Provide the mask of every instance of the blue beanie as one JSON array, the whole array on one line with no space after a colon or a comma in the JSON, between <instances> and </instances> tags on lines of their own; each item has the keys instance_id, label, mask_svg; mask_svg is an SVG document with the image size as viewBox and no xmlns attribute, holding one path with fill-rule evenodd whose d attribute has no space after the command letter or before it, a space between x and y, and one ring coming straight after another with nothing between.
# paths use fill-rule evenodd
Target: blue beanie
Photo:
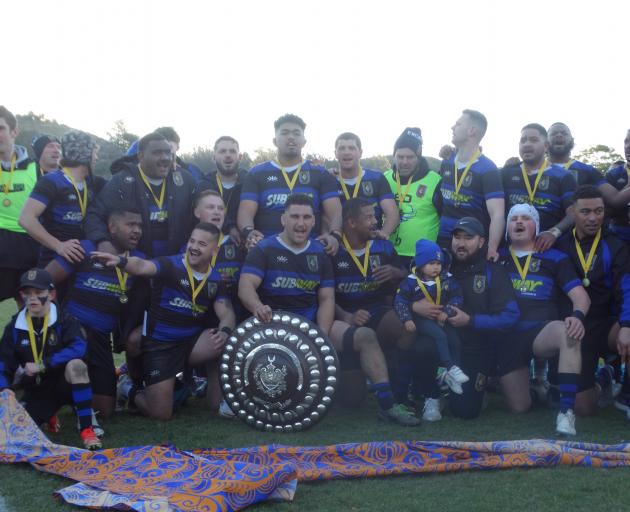
<instances>
[{"instance_id":1,"label":"blue beanie","mask_svg":"<svg viewBox=\"0 0 630 512\"><path fill-rule=\"evenodd\" d=\"M421 267L432 261L438 261L444 264L444 255L441 249L435 242L425 239L421 239L416 242L415 264L418 271Z\"/></svg>"}]
</instances>

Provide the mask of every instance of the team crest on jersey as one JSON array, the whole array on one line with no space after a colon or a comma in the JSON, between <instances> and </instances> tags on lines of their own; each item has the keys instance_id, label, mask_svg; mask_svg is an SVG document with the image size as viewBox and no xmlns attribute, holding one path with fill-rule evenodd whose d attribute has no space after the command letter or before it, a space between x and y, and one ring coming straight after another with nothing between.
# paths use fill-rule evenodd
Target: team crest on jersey
<instances>
[{"instance_id":1,"label":"team crest on jersey","mask_svg":"<svg viewBox=\"0 0 630 512\"><path fill-rule=\"evenodd\" d=\"M542 190L548 190L549 186L549 177L544 175L543 176L540 181L539 185L539 189Z\"/></svg>"},{"instance_id":2,"label":"team crest on jersey","mask_svg":"<svg viewBox=\"0 0 630 512\"><path fill-rule=\"evenodd\" d=\"M463 182L463 186L466 187L470 187L472 183L472 179L473 177L472 175L468 173L465 177Z\"/></svg>"},{"instance_id":3,"label":"team crest on jersey","mask_svg":"<svg viewBox=\"0 0 630 512\"><path fill-rule=\"evenodd\" d=\"M370 181L366 181L361 183L361 187L363 191L366 196L372 196L374 193L373 183Z\"/></svg>"},{"instance_id":4,"label":"team crest on jersey","mask_svg":"<svg viewBox=\"0 0 630 512\"><path fill-rule=\"evenodd\" d=\"M486 276L484 275L475 275L473 281L473 291L476 293L480 294L484 292L486 288Z\"/></svg>"},{"instance_id":5,"label":"team crest on jersey","mask_svg":"<svg viewBox=\"0 0 630 512\"><path fill-rule=\"evenodd\" d=\"M319 268L318 261L318 259L316 255L306 255L307 263L308 267L311 272L317 272Z\"/></svg>"},{"instance_id":6,"label":"team crest on jersey","mask_svg":"<svg viewBox=\"0 0 630 512\"><path fill-rule=\"evenodd\" d=\"M369 264L371 269L373 270L381 266L381 264L380 255L370 255L369 258Z\"/></svg>"},{"instance_id":7,"label":"team crest on jersey","mask_svg":"<svg viewBox=\"0 0 630 512\"><path fill-rule=\"evenodd\" d=\"M123 181L128 184L134 183L135 179L133 176L126 176Z\"/></svg>"},{"instance_id":8,"label":"team crest on jersey","mask_svg":"<svg viewBox=\"0 0 630 512\"><path fill-rule=\"evenodd\" d=\"M536 258L535 260L534 257L531 261L529 269L534 273L539 272L541 263L541 260Z\"/></svg>"},{"instance_id":9,"label":"team crest on jersey","mask_svg":"<svg viewBox=\"0 0 630 512\"><path fill-rule=\"evenodd\" d=\"M421 185L417 187L416 195L419 199L420 198L424 197L425 193L426 193L427 187L426 185Z\"/></svg>"},{"instance_id":10,"label":"team crest on jersey","mask_svg":"<svg viewBox=\"0 0 630 512\"><path fill-rule=\"evenodd\" d=\"M487 376L481 373L477 373L477 375L475 381L475 390L479 392L484 391L486 386L487 380Z\"/></svg>"},{"instance_id":11,"label":"team crest on jersey","mask_svg":"<svg viewBox=\"0 0 630 512\"><path fill-rule=\"evenodd\" d=\"M54 331L50 333L47 338L47 344L51 346L55 346L57 344L58 340L55 332ZM88 336L84 335L84 339Z\"/></svg>"},{"instance_id":12,"label":"team crest on jersey","mask_svg":"<svg viewBox=\"0 0 630 512\"><path fill-rule=\"evenodd\" d=\"M226 245L224 250L225 258L231 260L235 258L235 247L232 245Z\"/></svg>"},{"instance_id":13,"label":"team crest on jersey","mask_svg":"<svg viewBox=\"0 0 630 512\"><path fill-rule=\"evenodd\" d=\"M301 171L298 177L298 180L300 184L304 185L309 183L310 181L310 174L307 172Z\"/></svg>"},{"instance_id":14,"label":"team crest on jersey","mask_svg":"<svg viewBox=\"0 0 630 512\"><path fill-rule=\"evenodd\" d=\"M218 286L216 282L209 282L208 284L207 282L208 297L212 298L216 295L218 288Z\"/></svg>"},{"instance_id":15,"label":"team crest on jersey","mask_svg":"<svg viewBox=\"0 0 630 512\"><path fill-rule=\"evenodd\" d=\"M175 171L172 173L173 179L173 181L176 186L180 187L184 185L183 177L180 171Z\"/></svg>"}]
</instances>

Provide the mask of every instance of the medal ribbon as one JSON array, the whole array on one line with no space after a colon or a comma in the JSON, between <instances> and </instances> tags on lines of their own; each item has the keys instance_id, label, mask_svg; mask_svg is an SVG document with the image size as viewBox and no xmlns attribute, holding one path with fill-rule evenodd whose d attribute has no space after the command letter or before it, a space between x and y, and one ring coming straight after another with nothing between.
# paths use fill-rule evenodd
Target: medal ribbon
<instances>
[{"instance_id":1,"label":"medal ribbon","mask_svg":"<svg viewBox=\"0 0 630 512\"><path fill-rule=\"evenodd\" d=\"M601 227L598 231L596 235L590 250L585 261L584 255L580 245L576 236L576 230L574 227L573 233L575 244L577 254L584 273L584 278L586 278L593 260L595 254L601 237Z\"/></svg>"},{"instance_id":2,"label":"medal ribbon","mask_svg":"<svg viewBox=\"0 0 630 512\"><path fill-rule=\"evenodd\" d=\"M546 157L538 171L535 179L533 191L530 185L529 180L524 164L521 164L521 169L524 182L527 190L530 203L533 203L538 186L541 179L544 173L544 171L548 166L548 162Z\"/></svg>"},{"instance_id":3,"label":"medal ribbon","mask_svg":"<svg viewBox=\"0 0 630 512\"><path fill-rule=\"evenodd\" d=\"M458 174L459 172L457 162L455 158L454 167L454 175L455 197L456 201L459 196L459 192L463 184L465 178L473 164L478 159L481 153L478 149L473 155L466 165L464 169L460 178L458 180Z\"/></svg>"},{"instance_id":4,"label":"medal ribbon","mask_svg":"<svg viewBox=\"0 0 630 512\"><path fill-rule=\"evenodd\" d=\"M571 166L575 161L574 159L569 159L569 161L563 165L563 166L565 170L569 170L569 169Z\"/></svg>"},{"instance_id":5,"label":"medal ribbon","mask_svg":"<svg viewBox=\"0 0 630 512\"><path fill-rule=\"evenodd\" d=\"M221 179L220 180L218 170L215 177L216 178L217 186L220 195L223 200L225 206L224 211L224 215L227 215L228 208L228 204L226 203L224 198L223 187Z\"/></svg>"},{"instance_id":6,"label":"medal ribbon","mask_svg":"<svg viewBox=\"0 0 630 512\"><path fill-rule=\"evenodd\" d=\"M372 240L368 241L365 247L365 255L364 253L363 265L359 260L355 254L348 241L345 235L343 235L342 239L344 246L355 264L364 278L367 278L368 269L369 261L369 256L371 244Z\"/></svg>"},{"instance_id":7,"label":"medal ribbon","mask_svg":"<svg viewBox=\"0 0 630 512\"><path fill-rule=\"evenodd\" d=\"M408 193L412 182L413 173L412 175L410 175L403 194L401 187L400 176L399 172L396 172L396 182L399 200L399 207L404 203L404 199Z\"/></svg>"},{"instance_id":8,"label":"medal ribbon","mask_svg":"<svg viewBox=\"0 0 630 512\"><path fill-rule=\"evenodd\" d=\"M84 181L82 194L78 188L77 184L72 174L68 169L64 167L63 170L64 175L68 178L76 192L79 205L81 213L84 219L86 215L87 204L88 200L87 181Z\"/></svg>"},{"instance_id":9,"label":"medal ribbon","mask_svg":"<svg viewBox=\"0 0 630 512\"><path fill-rule=\"evenodd\" d=\"M434 301L433 299L423 283L417 275L415 275L416 270L415 267L411 270L413 272L419 287L423 294L426 299L431 303L437 305L441 305L441 281L439 276L435 277L436 289L436 298Z\"/></svg>"},{"instance_id":10,"label":"medal ribbon","mask_svg":"<svg viewBox=\"0 0 630 512\"><path fill-rule=\"evenodd\" d=\"M36 344L35 333L30 313L26 312L25 314L28 330L29 339L34 361L38 365L42 364L44 351L47 335L49 316L47 312L44 317L44 321L42 331L42 343L41 350L38 354Z\"/></svg>"},{"instance_id":11,"label":"medal ribbon","mask_svg":"<svg viewBox=\"0 0 630 512\"><path fill-rule=\"evenodd\" d=\"M207 271L197 287L195 285L195 280L193 275L193 271L188 262L188 257L186 253L184 261L190 285L191 285L192 303L192 309L194 313L196 309L196 298L199 294L203 288L209 276L213 269L213 264L216 260L216 253L213 257L212 264L209 266Z\"/></svg>"},{"instance_id":12,"label":"medal ribbon","mask_svg":"<svg viewBox=\"0 0 630 512\"><path fill-rule=\"evenodd\" d=\"M296 169L292 178L289 177L284 167L278 162L283 176L288 187L292 193L299 174L301 171L302 165L301 162Z\"/></svg>"},{"instance_id":13,"label":"medal ribbon","mask_svg":"<svg viewBox=\"0 0 630 512\"><path fill-rule=\"evenodd\" d=\"M526 259L525 264L522 268L519 261L519 260L512 248L510 248L510 252L512 259L521 278L521 286L525 282L531 261L532 255L534 253L529 253Z\"/></svg>"},{"instance_id":14,"label":"medal ribbon","mask_svg":"<svg viewBox=\"0 0 630 512\"><path fill-rule=\"evenodd\" d=\"M118 267L114 267L116 272L121 292L121 296L125 295L127 289L126 285L129 275L127 272L125 272ZM129 257L129 251L126 251L124 255L125 259Z\"/></svg>"},{"instance_id":15,"label":"medal ribbon","mask_svg":"<svg viewBox=\"0 0 630 512\"><path fill-rule=\"evenodd\" d=\"M166 183L166 178L162 182L161 189L159 198L156 196L149 182L140 165L138 165L140 176L145 185L151 194L153 198L155 203L161 211L163 207L165 193Z\"/></svg>"},{"instance_id":16,"label":"medal ribbon","mask_svg":"<svg viewBox=\"0 0 630 512\"><path fill-rule=\"evenodd\" d=\"M2 190L5 195L5 197L8 196L12 184L16 163L16 154L14 153L11 159L11 164L10 171L8 179L6 183L4 181L4 172L0 172L0 175L2 175L2 182L0 183Z\"/></svg>"},{"instance_id":17,"label":"medal ribbon","mask_svg":"<svg viewBox=\"0 0 630 512\"><path fill-rule=\"evenodd\" d=\"M356 183L355 183L353 192L352 194L352 198L356 198L358 194L359 189L362 178L363 170L359 164L359 171ZM340 173L339 179L344 195L347 200L351 199L345 183L344 179Z\"/></svg>"},{"instance_id":18,"label":"medal ribbon","mask_svg":"<svg viewBox=\"0 0 630 512\"><path fill-rule=\"evenodd\" d=\"M626 169L627 177L627 184L630 184L630 164L626 164L625 169Z\"/></svg>"}]
</instances>

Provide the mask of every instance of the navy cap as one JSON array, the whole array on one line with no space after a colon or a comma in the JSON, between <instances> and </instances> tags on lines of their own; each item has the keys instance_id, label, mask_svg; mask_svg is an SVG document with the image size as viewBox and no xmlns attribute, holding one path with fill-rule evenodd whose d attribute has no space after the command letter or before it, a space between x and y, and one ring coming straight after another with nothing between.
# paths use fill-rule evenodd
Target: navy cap
<instances>
[{"instance_id":1,"label":"navy cap","mask_svg":"<svg viewBox=\"0 0 630 512\"><path fill-rule=\"evenodd\" d=\"M20 280L19 290L30 287L41 290L50 290L55 289L51 275L46 270L39 268L33 268L24 273L21 277Z\"/></svg>"},{"instance_id":2,"label":"navy cap","mask_svg":"<svg viewBox=\"0 0 630 512\"><path fill-rule=\"evenodd\" d=\"M485 237L485 229L481 222L477 219L473 217L464 217L459 219L453 228L452 233L458 230L461 230L472 236L478 236Z\"/></svg>"}]
</instances>

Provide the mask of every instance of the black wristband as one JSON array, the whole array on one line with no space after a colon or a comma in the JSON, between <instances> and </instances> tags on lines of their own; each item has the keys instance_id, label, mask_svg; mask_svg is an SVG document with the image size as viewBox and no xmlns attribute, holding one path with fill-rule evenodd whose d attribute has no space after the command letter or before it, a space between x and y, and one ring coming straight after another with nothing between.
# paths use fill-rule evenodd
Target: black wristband
<instances>
[{"instance_id":1,"label":"black wristband","mask_svg":"<svg viewBox=\"0 0 630 512\"><path fill-rule=\"evenodd\" d=\"M121 269L124 270L128 263L128 258L124 256L119 256L120 261L115 266Z\"/></svg>"},{"instance_id":2,"label":"black wristband","mask_svg":"<svg viewBox=\"0 0 630 512\"><path fill-rule=\"evenodd\" d=\"M247 238L252 231L254 231L254 227L250 226L249 226L242 228L241 232L244 238Z\"/></svg>"},{"instance_id":3,"label":"black wristband","mask_svg":"<svg viewBox=\"0 0 630 512\"><path fill-rule=\"evenodd\" d=\"M340 243L342 242L342 236L340 232L336 230L335 231L331 231L329 234L332 236Z\"/></svg>"},{"instance_id":4,"label":"black wristband","mask_svg":"<svg viewBox=\"0 0 630 512\"><path fill-rule=\"evenodd\" d=\"M579 319L583 324L585 320L585 316L583 312L579 310L573 310L572 314L570 316L574 317L578 319Z\"/></svg>"},{"instance_id":5,"label":"black wristband","mask_svg":"<svg viewBox=\"0 0 630 512\"><path fill-rule=\"evenodd\" d=\"M231 327L225 326L221 328L220 331L226 333L228 337L231 335L232 331Z\"/></svg>"}]
</instances>

